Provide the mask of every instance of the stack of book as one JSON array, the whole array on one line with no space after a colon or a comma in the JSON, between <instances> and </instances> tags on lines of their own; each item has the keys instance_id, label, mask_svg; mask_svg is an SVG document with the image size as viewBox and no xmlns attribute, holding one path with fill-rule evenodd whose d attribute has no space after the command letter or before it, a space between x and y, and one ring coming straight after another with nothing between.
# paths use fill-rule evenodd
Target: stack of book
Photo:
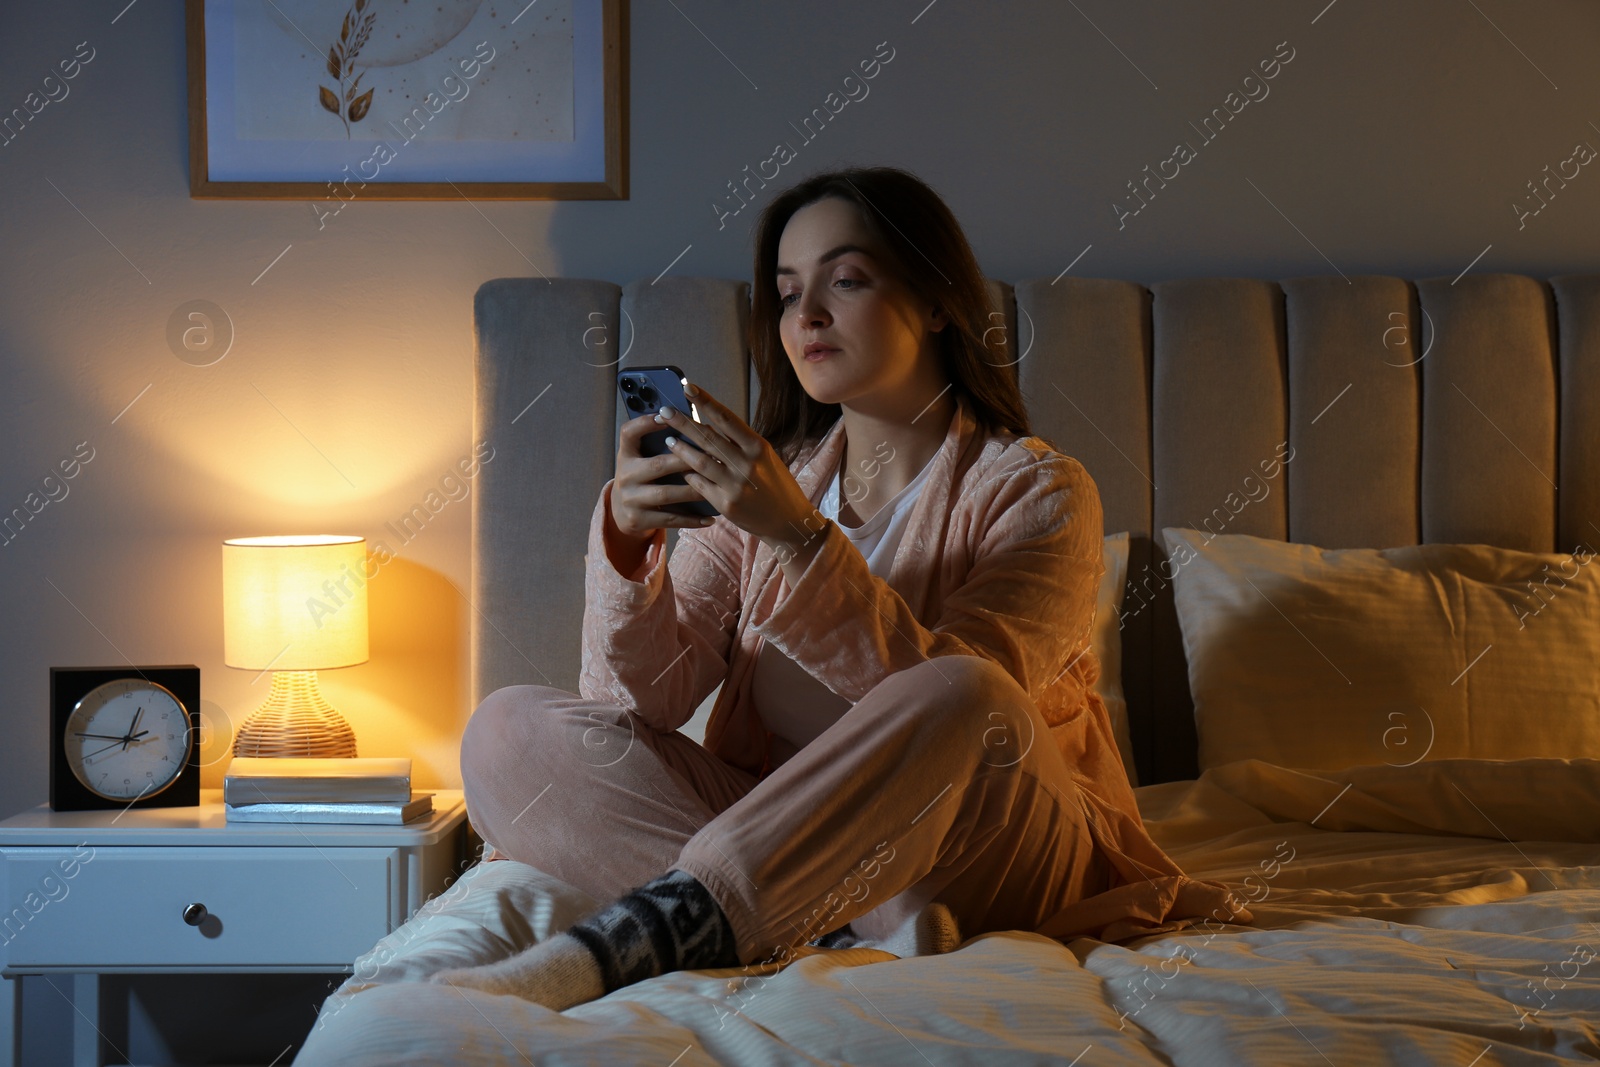
<instances>
[{"instance_id":1,"label":"stack of book","mask_svg":"<svg viewBox=\"0 0 1600 1067\"><path fill-rule=\"evenodd\" d=\"M411 759L394 757L322 758L262 757L234 757L225 773L223 795L226 822L247 822L402 824L429 814L432 809L432 793L411 793Z\"/></svg>"}]
</instances>

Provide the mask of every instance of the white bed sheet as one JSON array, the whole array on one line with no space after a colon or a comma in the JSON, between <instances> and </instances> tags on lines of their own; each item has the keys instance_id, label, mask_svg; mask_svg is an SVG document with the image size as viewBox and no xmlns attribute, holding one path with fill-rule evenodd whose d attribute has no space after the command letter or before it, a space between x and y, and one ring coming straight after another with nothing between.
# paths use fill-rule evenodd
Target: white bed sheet
<instances>
[{"instance_id":1,"label":"white bed sheet","mask_svg":"<svg viewBox=\"0 0 1600 1067\"><path fill-rule=\"evenodd\" d=\"M726 1064L1323 1064L1521 1064L1594 1061L1600 1050L1600 760L1453 761L1308 773L1248 760L1212 769L1197 780L1143 787L1135 792L1153 836L1189 873L1230 883L1256 916L1252 925L1219 924L1112 945L1082 937L1067 945L1021 930L980 935L943 955L901 958L875 948L802 949L788 966L667 974L559 1014L523 1000L430 984L425 977L443 967L495 960L561 930L599 903L532 867L506 860L480 864L356 963L356 972L328 1000L295 1064Z\"/></svg>"}]
</instances>

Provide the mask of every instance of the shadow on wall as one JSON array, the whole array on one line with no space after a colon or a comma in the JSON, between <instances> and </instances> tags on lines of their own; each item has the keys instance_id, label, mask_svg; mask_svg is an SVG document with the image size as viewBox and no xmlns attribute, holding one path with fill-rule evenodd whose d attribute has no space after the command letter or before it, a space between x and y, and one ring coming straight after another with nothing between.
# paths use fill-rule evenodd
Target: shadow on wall
<instances>
[{"instance_id":1,"label":"shadow on wall","mask_svg":"<svg viewBox=\"0 0 1600 1067\"><path fill-rule=\"evenodd\" d=\"M378 571L368 585L370 623L368 664L325 674L324 692L339 692L330 683L337 682L350 694L342 703L330 696L336 707L346 708L362 755L404 755L413 758L413 786L459 788L459 742L470 708L457 709L461 694L467 690L467 654L472 611L465 597L443 573L396 555Z\"/></svg>"}]
</instances>

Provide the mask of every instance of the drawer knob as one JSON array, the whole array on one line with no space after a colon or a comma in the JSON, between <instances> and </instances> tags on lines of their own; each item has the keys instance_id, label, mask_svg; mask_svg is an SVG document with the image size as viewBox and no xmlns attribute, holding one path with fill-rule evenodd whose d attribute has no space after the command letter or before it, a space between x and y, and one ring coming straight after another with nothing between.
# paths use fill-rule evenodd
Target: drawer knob
<instances>
[{"instance_id":1,"label":"drawer knob","mask_svg":"<svg viewBox=\"0 0 1600 1067\"><path fill-rule=\"evenodd\" d=\"M185 923L192 926L199 926L206 918L208 913L204 903L192 903L183 910L182 916Z\"/></svg>"}]
</instances>

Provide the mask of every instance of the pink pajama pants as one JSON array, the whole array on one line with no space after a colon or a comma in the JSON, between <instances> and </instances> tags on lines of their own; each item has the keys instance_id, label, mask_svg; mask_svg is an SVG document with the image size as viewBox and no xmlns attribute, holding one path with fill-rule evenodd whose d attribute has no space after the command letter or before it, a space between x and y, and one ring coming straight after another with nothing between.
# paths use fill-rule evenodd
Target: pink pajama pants
<instances>
[{"instance_id":1,"label":"pink pajama pants","mask_svg":"<svg viewBox=\"0 0 1600 1067\"><path fill-rule=\"evenodd\" d=\"M723 762L685 734L655 730L624 709L540 685L496 690L478 706L463 735L461 767L470 820L494 851L561 878L605 904L675 867L705 884L730 920L742 964L770 959L849 923L861 938L881 938L935 899L950 907L963 939L993 930L1034 930L1059 907L1107 889L1110 867L1093 843L1076 786L1034 702L1003 669L976 656L948 656L920 664L884 679L819 736L762 779Z\"/></svg>"}]
</instances>

